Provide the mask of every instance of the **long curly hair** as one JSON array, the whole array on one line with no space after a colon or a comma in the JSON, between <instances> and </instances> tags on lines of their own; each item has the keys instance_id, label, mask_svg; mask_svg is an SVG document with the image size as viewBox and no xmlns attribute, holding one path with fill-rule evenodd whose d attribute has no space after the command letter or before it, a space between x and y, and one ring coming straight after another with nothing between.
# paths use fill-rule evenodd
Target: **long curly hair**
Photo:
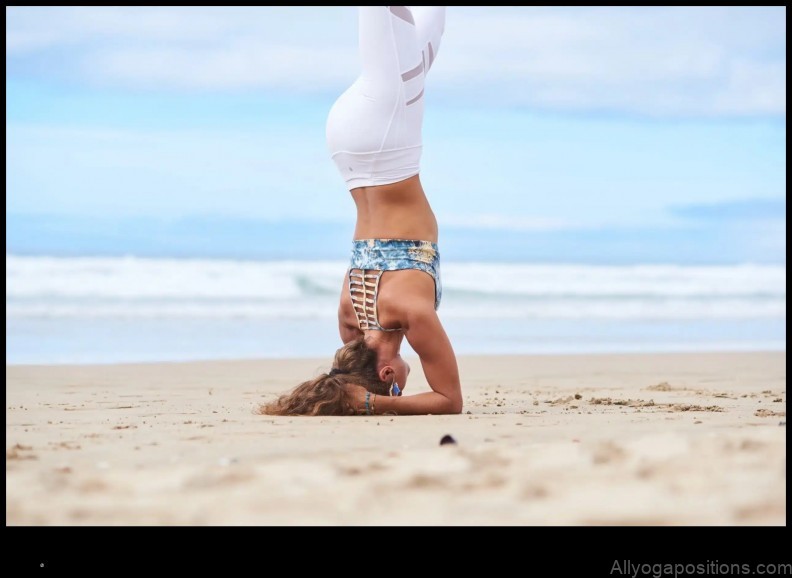
<instances>
[{"instance_id":1,"label":"long curly hair","mask_svg":"<svg viewBox=\"0 0 792 578\"><path fill-rule=\"evenodd\" d=\"M359 413L349 401L346 391L346 385L359 385L378 395L388 395L391 384L380 380L377 370L377 352L367 346L362 337L344 345L336 352L332 368L343 373L324 373L300 384L292 391L281 396L275 401L264 404L259 407L259 413L267 415L295 416L299 415L318 416L330 416L353 415Z\"/></svg>"}]
</instances>

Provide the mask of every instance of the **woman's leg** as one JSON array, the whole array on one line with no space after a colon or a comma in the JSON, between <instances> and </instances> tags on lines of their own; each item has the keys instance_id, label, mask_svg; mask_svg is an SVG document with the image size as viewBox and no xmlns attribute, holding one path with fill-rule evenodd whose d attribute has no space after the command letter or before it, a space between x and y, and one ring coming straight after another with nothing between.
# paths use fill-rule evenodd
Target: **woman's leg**
<instances>
[{"instance_id":1,"label":"woman's leg","mask_svg":"<svg viewBox=\"0 0 792 578\"><path fill-rule=\"evenodd\" d=\"M423 116L424 58L418 39L415 20L409 6L363 6L359 9L359 40L362 70L358 79L336 102L329 115L327 126L327 142L332 157L351 191L355 187L383 185L401 181L418 174L422 139L421 134Z\"/></svg>"},{"instance_id":2,"label":"woman's leg","mask_svg":"<svg viewBox=\"0 0 792 578\"><path fill-rule=\"evenodd\" d=\"M416 30L416 25L409 7L403 6L360 6L359 11L359 45L362 67L361 77L369 81L381 84L382 88L397 93L402 89L403 76L421 65L422 61Z\"/></svg>"},{"instance_id":3,"label":"woman's leg","mask_svg":"<svg viewBox=\"0 0 792 578\"><path fill-rule=\"evenodd\" d=\"M423 60L425 64L425 74L429 71L439 50L442 37L444 31L446 6L411 6L411 12L415 21L418 42L423 54Z\"/></svg>"},{"instance_id":4,"label":"woman's leg","mask_svg":"<svg viewBox=\"0 0 792 578\"><path fill-rule=\"evenodd\" d=\"M362 67L361 79L368 97L380 99L385 104L391 107L391 120L405 123L407 114L398 119L400 112L418 102L423 92L423 58L417 34L416 24L411 9L406 6L361 6L359 10L359 43ZM383 142L383 148L397 148L406 144L392 141L387 147ZM420 114L419 122L423 119Z\"/></svg>"}]
</instances>

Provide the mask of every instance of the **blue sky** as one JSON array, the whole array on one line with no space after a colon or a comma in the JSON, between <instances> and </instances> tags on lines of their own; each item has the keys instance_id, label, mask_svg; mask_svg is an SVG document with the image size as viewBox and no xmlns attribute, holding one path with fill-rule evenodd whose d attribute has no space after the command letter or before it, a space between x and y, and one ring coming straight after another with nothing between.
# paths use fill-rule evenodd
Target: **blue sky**
<instances>
[{"instance_id":1,"label":"blue sky","mask_svg":"<svg viewBox=\"0 0 792 578\"><path fill-rule=\"evenodd\" d=\"M785 262L786 116L786 8L690 8L450 7L442 48L427 85L422 181L439 220L444 257L509 260L615 262ZM325 149L324 124L331 103L357 77L357 15L353 7L208 7L176 8L6 7L7 240L11 252L56 254L123 253L217 256L324 258L345 255L354 219L353 204Z\"/></svg>"}]
</instances>

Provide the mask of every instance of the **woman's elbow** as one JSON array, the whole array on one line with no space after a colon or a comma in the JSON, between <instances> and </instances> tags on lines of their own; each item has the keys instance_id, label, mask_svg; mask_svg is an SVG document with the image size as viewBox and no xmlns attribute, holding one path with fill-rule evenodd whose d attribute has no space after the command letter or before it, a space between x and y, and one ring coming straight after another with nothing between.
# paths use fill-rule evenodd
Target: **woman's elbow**
<instances>
[{"instance_id":1,"label":"woman's elbow","mask_svg":"<svg viewBox=\"0 0 792 578\"><path fill-rule=\"evenodd\" d=\"M447 409L445 413L450 414L461 414L463 407L463 401L461 397L457 398L448 398Z\"/></svg>"}]
</instances>

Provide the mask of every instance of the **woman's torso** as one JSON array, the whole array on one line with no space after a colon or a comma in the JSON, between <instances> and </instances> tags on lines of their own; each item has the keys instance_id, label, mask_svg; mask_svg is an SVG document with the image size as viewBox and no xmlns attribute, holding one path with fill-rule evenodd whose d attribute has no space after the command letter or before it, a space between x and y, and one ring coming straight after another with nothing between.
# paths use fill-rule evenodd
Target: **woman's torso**
<instances>
[{"instance_id":1,"label":"woman's torso","mask_svg":"<svg viewBox=\"0 0 792 578\"><path fill-rule=\"evenodd\" d=\"M406 329L410 315L410 311L414 311L430 307L434 308L435 298L435 283L431 276L420 270L410 269L408 270L385 271L380 280L376 310L377 321L384 329L399 330ZM345 285L342 289L339 311L339 322L358 333L365 333L369 331L379 331L374 329L360 330L360 326L347 289L345 280Z\"/></svg>"},{"instance_id":2,"label":"woman's torso","mask_svg":"<svg viewBox=\"0 0 792 578\"><path fill-rule=\"evenodd\" d=\"M362 187L354 189L350 192L357 206L357 222L353 239L406 239L438 242L438 226L433 212L421 185L419 176L416 175L403 181L387 185L372 187Z\"/></svg>"},{"instance_id":3,"label":"woman's torso","mask_svg":"<svg viewBox=\"0 0 792 578\"><path fill-rule=\"evenodd\" d=\"M354 240L373 239L402 239L438 242L438 228L436 219L421 185L419 175L408 179L389 185L355 188L351 192L357 208L357 221L354 236ZM391 329L404 328L409 310L429 304L434 308L436 295L434 279L424 271L412 269L394 271L384 271L379 284L377 307L378 322L384 327ZM340 321L351 326L357 326L357 320L348 292L343 290L339 312Z\"/></svg>"}]
</instances>

